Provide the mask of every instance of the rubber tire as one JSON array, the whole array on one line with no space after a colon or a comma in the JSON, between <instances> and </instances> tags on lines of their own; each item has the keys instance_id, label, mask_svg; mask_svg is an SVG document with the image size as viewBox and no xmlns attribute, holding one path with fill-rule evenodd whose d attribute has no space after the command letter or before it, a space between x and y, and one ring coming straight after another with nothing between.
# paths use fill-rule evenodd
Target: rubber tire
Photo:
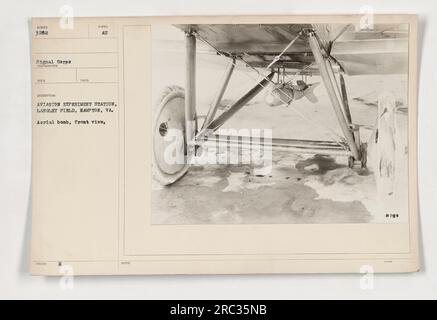
<instances>
[{"instance_id":1,"label":"rubber tire","mask_svg":"<svg viewBox=\"0 0 437 320\"><path fill-rule=\"evenodd\" d=\"M156 133L157 135L159 128L159 118L163 110L166 108L167 104L175 98L182 98L185 102L185 93L183 88L179 86L169 86L164 89L160 96L155 105L156 114L154 123L153 124L152 140L154 144L154 139ZM170 185L175 182L181 178L187 173L189 166L187 162L183 167L183 168L175 173L170 174L165 172L161 169L157 163L154 146L152 144L152 176L154 180L158 181L161 185L165 186ZM185 116L183 125L185 129L185 127ZM186 146L186 142L184 138L185 147ZM180 108L184 108L183 104Z\"/></svg>"}]
</instances>

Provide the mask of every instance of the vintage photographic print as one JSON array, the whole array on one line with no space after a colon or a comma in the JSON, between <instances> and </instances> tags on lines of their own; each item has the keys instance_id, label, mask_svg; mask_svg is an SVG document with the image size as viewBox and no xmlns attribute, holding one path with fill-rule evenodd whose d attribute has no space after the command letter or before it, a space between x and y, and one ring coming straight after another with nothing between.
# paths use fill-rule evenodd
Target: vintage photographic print
<instances>
[{"instance_id":1,"label":"vintage photographic print","mask_svg":"<svg viewBox=\"0 0 437 320\"><path fill-rule=\"evenodd\" d=\"M152 46L153 139L152 224L277 224L406 223L408 217L408 24L353 24L220 24L152 25Z\"/></svg>"}]
</instances>

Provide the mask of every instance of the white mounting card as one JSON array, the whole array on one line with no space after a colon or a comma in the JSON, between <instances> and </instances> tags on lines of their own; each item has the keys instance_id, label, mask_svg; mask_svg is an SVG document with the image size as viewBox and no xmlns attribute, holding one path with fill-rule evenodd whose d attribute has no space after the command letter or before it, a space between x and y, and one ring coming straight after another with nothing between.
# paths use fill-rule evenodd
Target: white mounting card
<instances>
[{"instance_id":1,"label":"white mounting card","mask_svg":"<svg viewBox=\"0 0 437 320\"><path fill-rule=\"evenodd\" d=\"M32 162L32 275L60 275L68 270L76 275L294 273L412 272L419 270L419 249L417 190L417 15L319 15L312 16L123 17L69 18L32 18L31 32L33 141Z\"/></svg>"}]
</instances>

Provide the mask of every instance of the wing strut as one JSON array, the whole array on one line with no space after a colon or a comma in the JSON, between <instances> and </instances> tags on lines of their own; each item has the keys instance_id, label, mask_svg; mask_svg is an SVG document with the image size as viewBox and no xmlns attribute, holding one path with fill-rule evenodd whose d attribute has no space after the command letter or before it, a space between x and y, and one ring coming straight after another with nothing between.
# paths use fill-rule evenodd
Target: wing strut
<instances>
[{"instance_id":1,"label":"wing strut","mask_svg":"<svg viewBox=\"0 0 437 320\"><path fill-rule=\"evenodd\" d=\"M353 132L346 119L343 110L342 106L336 91L336 85L332 82L336 80L332 78L332 69L330 62L322 54L320 46L315 34L313 30L308 33L308 40L316 62L320 71L321 76L330 99L334 110L342 131L345 137L353 156L357 160L361 160L361 155L355 140L354 137Z\"/></svg>"}]
</instances>

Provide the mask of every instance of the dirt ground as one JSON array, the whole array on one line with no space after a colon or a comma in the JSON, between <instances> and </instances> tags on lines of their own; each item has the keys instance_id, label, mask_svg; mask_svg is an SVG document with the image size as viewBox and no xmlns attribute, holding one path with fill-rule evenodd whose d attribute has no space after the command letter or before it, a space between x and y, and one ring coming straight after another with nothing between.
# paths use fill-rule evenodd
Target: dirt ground
<instances>
[{"instance_id":1,"label":"dirt ground","mask_svg":"<svg viewBox=\"0 0 437 320\"><path fill-rule=\"evenodd\" d=\"M312 182L320 181L323 185L328 186L334 183L341 183L346 187L352 184L359 184L368 189L373 187L373 176L367 171L355 172L347 168L346 164L337 162L334 158L327 156L315 156L307 158L302 156L283 152L275 152L272 172L266 176L256 176L251 174L251 169L249 165L238 166L234 165L216 165L198 166L191 168L188 174L175 184L169 187L162 187L154 184L152 210L154 224L220 224L253 223L346 223L367 222L371 221L371 215L363 203L359 199L350 201L336 201L320 198L316 190L311 186Z\"/></svg>"}]
</instances>

